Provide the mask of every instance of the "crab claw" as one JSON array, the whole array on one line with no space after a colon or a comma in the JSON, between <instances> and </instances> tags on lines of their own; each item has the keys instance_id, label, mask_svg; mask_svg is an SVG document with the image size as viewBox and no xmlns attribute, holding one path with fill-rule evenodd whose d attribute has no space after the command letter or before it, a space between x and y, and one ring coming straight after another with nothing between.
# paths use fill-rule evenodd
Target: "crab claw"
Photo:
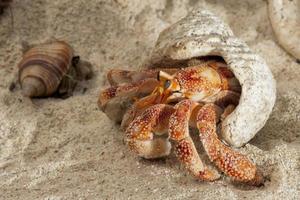
<instances>
[{"instance_id":1,"label":"crab claw","mask_svg":"<svg viewBox=\"0 0 300 200\"><path fill-rule=\"evenodd\" d=\"M131 150L138 154L140 156L146 158L156 158L163 157L169 154L171 149L171 145L167 138L168 137L162 137L163 134L167 134L168 124L170 115L173 113L174 109L170 106L163 104L157 104L147 109L140 115L133 120L130 124L126 130L126 141Z\"/></svg>"}]
</instances>

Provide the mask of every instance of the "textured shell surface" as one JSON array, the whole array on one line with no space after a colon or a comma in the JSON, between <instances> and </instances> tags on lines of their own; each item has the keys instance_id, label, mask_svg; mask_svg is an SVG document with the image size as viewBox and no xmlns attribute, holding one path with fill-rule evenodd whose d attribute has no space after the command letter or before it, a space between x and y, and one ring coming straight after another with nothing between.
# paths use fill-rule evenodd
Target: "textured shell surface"
<instances>
[{"instance_id":1,"label":"textured shell surface","mask_svg":"<svg viewBox=\"0 0 300 200\"><path fill-rule=\"evenodd\" d=\"M300 60L300 0L268 0L269 13L269 17L274 31L276 36L279 43L282 47L296 58Z\"/></svg>"},{"instance_id":2,"label":"textured shell surface","mask_svg":"<svg viewBox=\"0 0 300 200\"><path fill-rule=\"evenodd\" d=\"M255 136L255 135L265 124L271 112L275 102L276 94L276 84L272 74L265 61L259 56L250 50L246 44L235 36L229 27L217 17L208 11L201 11L195 10L189 14L184 18L163 31L159 37L150 58L146 60L142 67L173 66L179 63L196 57L213 56L221 56L239 81L242 87L242 92L239 104L234 111L222 123L222 135L224 140L231 145L238 147L242 146Z\"/></svg>"},{"instance_id":3,"label":"textured shell surface","mask_svg":"<svg viewBox=\"0 0 300 200\"><path fill-rule=\"evenodd\" d=\"M19 68L19 81L22 88L22 93L26 96L33 97L44 96L48 96L54 93L57 89L63 77L68 71L70 67L73 56L73 51L71 47L66 43L62 41L57 41L48 43L35 46L26 51L21 61L18 66Z\"/></svg>"}]
</instances>

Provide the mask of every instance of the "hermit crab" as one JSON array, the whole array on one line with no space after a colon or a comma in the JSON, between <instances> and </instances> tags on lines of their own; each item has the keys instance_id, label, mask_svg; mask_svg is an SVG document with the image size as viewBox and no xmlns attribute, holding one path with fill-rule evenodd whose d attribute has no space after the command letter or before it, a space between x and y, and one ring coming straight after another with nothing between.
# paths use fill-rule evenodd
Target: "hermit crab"
<instances>
[{"instance_id":1,"label":"hermit crab","mask_svg":"<svg viewBox=\"0 0 300 200\"><path fill-rule=\"evenodd\" d=\"M201 160L189 132L189 127L194 127L198 129L200 139L207 154L218 169L236 181L258 186L263 183L263 177L257 166L250 159L229 147L228 145L239 147L248 142L265 123L272 109L275 99L275 83L271 73L263 60L249 49L246 44L237 39L227 25L208 11L193 11L189 15L162 32L150 57L143 66L145 68L137 71L117 70L110 70L107 77L111 86L100 93L98 105L111 119L121 123L121 128L125 130L125 140L132 151L145 158L157 158L166 156L170 154L172 144L179 161L187 168L190 173L200 180L213 181L220 177L218 172L207 167Z\"/></svg>"},{"instance_id":2,"label":"hermit crab","mask_svg":"<svg viewBox=\"0 0 300 200\"><path fill-rule=\"evenodd\" d=\"M23 57L18 66L19 70L18 77L18 81L21 87L23 95L29 97L44 97L54 95L61 97L66 97L71 96L73 90L78 80L89 79L92 73L90 64L84 61L79 62L79 56L75 56L72 48L67 42L55 40L34 46L30 48L24 53Z\"/></svg>"}]
</instances>

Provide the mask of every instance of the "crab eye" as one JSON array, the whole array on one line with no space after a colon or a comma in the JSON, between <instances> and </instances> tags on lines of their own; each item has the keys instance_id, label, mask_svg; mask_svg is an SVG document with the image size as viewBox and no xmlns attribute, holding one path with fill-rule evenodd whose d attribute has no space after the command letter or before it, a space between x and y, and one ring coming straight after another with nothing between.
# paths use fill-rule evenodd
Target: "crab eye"
<instances>
[{"instance_id":1,"label":"crab eye","mask_svg":"<svg viewBox=\"0 0 300 200\"><path fill-rule=\"evenodd\" d=\"M164 88L166 89L171 85L171 81L170 80L166 80L164 84Z\"/></svg>"}]
</instances>

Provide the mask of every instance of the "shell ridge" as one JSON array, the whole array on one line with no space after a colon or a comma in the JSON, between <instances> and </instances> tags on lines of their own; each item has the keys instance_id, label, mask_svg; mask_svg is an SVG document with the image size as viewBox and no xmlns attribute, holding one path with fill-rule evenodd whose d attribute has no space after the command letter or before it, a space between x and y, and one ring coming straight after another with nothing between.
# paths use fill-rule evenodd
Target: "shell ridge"
<instances>
[{"instance_id":1,"label":"shell ridge","mask_svg":"<svg viewBox=\"0 0 300 200\"><path fill-rule=\"evenodd\" d=\"M20 69L20 73L22 73L22 71L29 67L34 66L32 65L37 65L46 69L53 72L57 77L63 76L63 75L65 72L56 67L52 62L47 62L41 58L39 59L35 59L27 60L27 62L26 62L22 65Z\"/></svg>"}]
</instances>

